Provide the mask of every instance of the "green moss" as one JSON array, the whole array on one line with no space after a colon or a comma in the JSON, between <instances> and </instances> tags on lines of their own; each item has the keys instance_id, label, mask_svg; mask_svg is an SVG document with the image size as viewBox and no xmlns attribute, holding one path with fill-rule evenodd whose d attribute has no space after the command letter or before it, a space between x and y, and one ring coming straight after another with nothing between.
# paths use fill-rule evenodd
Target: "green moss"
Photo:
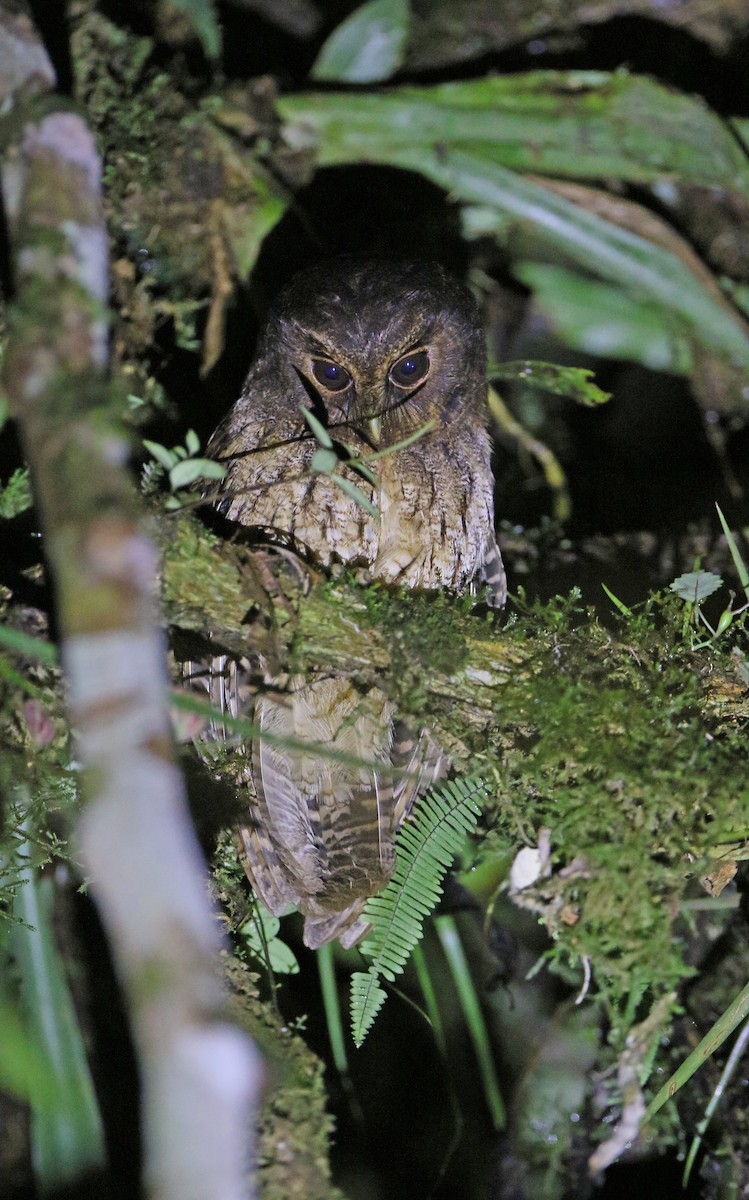
<instances>
[{"instance_id":1,"label":"green moss","mask_svg":"<svg viewBox=\"0 0 749 1200\"><path fill-rule=\"evenodd\" d=\"M489 853L506 856L524 841L534 845L542 828L550 832L552 875L521 893L519 899L541 912L554 939L552 962L587 957L612 1018L622 1035L639 1004L675 987L690 973L683 958L686 929L677 920L687 884L701 874L721 844L746 835L749 825L749 799L742 728L735 722L716 723L709 714L706 684L736 670L726 649L692 652L681 642L680 613L670 601L653 601L637 620L624 625L616 636L589 617L581 624L559 622L565 605L538 606L507 627L506 637L533 649L529 668L512 677L503 688L492 731L498 792L487 816Z\"/></svg>"}]
</instances>

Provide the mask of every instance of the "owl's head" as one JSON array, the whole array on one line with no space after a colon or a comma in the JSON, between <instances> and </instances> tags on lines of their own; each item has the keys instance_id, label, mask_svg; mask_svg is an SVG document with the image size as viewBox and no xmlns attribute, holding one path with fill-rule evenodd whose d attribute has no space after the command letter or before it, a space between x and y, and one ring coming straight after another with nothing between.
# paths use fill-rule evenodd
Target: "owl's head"
<instances>
[{"instance_id":1,"label":"owl's head","mask_svg":"<svg viewBox=\"0 0 749 1200\"><path fill-rule=\"evenodd\" d=\"M290 401L324 408L329 427L352 425L374 429L384 445L433 419L441 427L483 410L486 400L484 337L478 309L469 291L436 263L393 262L345 257L329 261L299 273L280 295L270 315L259 350L259 359L271 364Z\"/></svg>"}]
</instances>

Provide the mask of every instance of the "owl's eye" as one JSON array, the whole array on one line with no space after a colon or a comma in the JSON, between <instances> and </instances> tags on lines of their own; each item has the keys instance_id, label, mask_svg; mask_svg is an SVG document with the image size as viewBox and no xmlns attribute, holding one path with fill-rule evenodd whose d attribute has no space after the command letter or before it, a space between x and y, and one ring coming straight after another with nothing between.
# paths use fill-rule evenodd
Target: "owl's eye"
<instances>
[{"instance_id":1,"label":"owl's eye","mask_svg":"<svg viewBox=\"0 0 749 1200\"><path fill-rule=\"evenodd\" d=\"M389 377L392 383L401 388L411 388L422 382L428 374L430 365L429 356L426 350L418 350L405 355L394 364L390 371Z\"/></svg>"},{"instance_id":2,"label":"owl's eye","mask_svg":"<svg viewBox=\"0 0 749 1200\"><path fill-rule=\"evenodd\" d=\"M313 363L312 371L315 379L319 385L329 392L339 392L345 390L351 382L351 376L347 370L334 362L323 359L315 359Z\"/></svg>"}]
</instances>

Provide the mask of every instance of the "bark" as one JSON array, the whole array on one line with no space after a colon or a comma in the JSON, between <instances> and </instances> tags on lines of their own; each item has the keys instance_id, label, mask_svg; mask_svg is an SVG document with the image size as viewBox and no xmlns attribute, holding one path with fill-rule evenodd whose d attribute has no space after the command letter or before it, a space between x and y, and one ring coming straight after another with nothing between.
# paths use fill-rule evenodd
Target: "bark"
<instances>
[{"instance_id":1,"label":"bark","mask_svg":"<svg viewBox=\"0 0 749 1200\"><path fill-rule=\"evenodd\" d=\"M0 92L6 148L2 179L14 288L3 382L29 461L56 597L72 727L77 730L89 798L77 830L78 851L108 934L129 1007L142 1078L147 1192L160 1200L218 1197L229 1200L247 1195L249 1132L261 1081L258 1055L249 1040L226 1019L219 960L221 941L208 898L201 855L189 822L169 724L163 638L154 601L157 553L143 528L134 489L126 472L127 443L111 421L107 360L107 241L102 216L100 160L86 122L53 95L54 74L31 22L13 6L0 6Z\"/></svg>"}]
</instances>

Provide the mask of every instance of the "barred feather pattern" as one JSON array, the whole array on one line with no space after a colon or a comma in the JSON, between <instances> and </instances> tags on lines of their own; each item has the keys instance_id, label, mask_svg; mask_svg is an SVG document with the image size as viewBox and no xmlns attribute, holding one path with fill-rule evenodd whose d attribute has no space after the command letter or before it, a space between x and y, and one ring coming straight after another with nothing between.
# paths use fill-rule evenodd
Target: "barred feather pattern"
<instances>
[{"instance_id":1,"label":"barred feather pattern","mask_svg":"<svg viewBox=\"0 0 749 1200\"><path fill-rule=\"evenodd\" d=\"M435 264L403 264L344 259L301 273L282 294L269 319L242 394L214 435L207 452L227 465L215 504L225 518L249 529L254 540L281 546L320 567L338 562L366 568L374 579L417 588L463 590L480 579L489 584L491 603L504 603L506 578L494 535L491 449L487 428L484 336L471 294ZM237 835L246 872L262 901L276 916L293 906L305 913L305 941L313 948L335 937L351 946L368 930L361 909L390 880L395 864L394 839L420 795L445 772L445 757L426 730L414 739L399 728L393 704L377 686L359 691L347 677L332 675L267 680L273 691L254 700L254 719L261 731L251 751L248 819ZM350 480L377 510L375 517L329 476L312 471L316 442L300 411L311 408L337 448L338 474ZM348 461L396 446L374 463L376 480L361 477ZM395 371L410 356L422 374L411 388ZM426 425L429 431L404 448L398 444Z\"/></svg>"}]
</instances>

